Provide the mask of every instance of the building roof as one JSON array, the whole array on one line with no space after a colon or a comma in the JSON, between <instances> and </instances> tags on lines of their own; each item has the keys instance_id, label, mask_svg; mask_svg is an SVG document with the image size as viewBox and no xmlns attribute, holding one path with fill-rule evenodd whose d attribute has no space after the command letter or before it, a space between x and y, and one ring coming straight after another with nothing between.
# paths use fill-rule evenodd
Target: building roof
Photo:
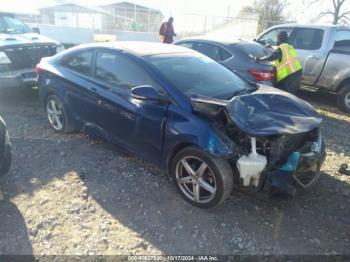
<instances>
[{"instance_id":1,"label":"building roof","mask_svg":"<svg viewBox=\"0 0 350 262\"><path fill-rule=\"evenodd\" d=\"M101 8L88 6L75 3L62 3L60 4L56 4L40 8L39 10L57 9L60 8L68 7L72 7L81 8L94 13L100 13L104 14L111 15L111 13Z\"/></svg>"},{"instance_id":2,"label":"building roof","mask_svg":"<svg viewBox=\"0 0 350 262\"><path fill-rule=\"evenodd\" d=\"M133 6L135 5L140 8L149 9L151 11L163 13L158 9L149 5L148 6L144 5L143 1L141 2L137 0L129 1L120 1L112 0L111 3L107 4L101 5L101 7L107 7L112 6L117 7L118 5L129 4Z\"/></svg>"}]
</instances>

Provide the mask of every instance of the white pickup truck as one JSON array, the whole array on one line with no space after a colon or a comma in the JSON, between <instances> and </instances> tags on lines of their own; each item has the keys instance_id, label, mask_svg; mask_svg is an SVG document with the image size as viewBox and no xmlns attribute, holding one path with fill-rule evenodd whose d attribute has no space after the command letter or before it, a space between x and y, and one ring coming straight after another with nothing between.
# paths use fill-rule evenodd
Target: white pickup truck
<instances>
[{"instance_id":1,"label":"white pickup truck","mask_svg":"<svg viewBox=\"0 0 350 262\"><path fill-rule=\"evenodd\" d=\"M284 24L270 28L258 36L255 40L263 45L271 44L276 46L276 33L279 31L287 31L289 35L290 41L298 53L298 57L303 66L303 72L302 85L316 89L321 89L337 94L337 105L343 110L350 113L350 28L341 26L306 25L294 24Z\"/></svg>"},{"instance_id":2,"label":"white pickup truck","mask_svg":"<svg viewBox=\"0 0 350 262\"><path fill-rule=\"evenodd\" d=\"M36 86L37 82L36 83L37 76L35 71L35 67L40 61L44 57L52 56L64 49L58 42L34 32L34 30L20 21L13 15L9 13L0 12L0 87L29 87Z\"/></svg>"}]
</instances>

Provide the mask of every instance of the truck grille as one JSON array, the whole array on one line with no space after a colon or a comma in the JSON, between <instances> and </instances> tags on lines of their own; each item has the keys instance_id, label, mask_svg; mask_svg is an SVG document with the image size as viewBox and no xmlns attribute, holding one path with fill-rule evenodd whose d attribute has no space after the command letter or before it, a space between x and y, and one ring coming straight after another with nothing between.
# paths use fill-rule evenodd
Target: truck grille
<instances>
[{"instance_id":1,"label":"truck grille","mask_svg":"<svg viewBox=\"0 0 350 262\"><path fill-rule=\"evenodd\" d=\"M4 48L4 51L8 57L11 62L9 66L9 70L14 70L33 69L40 62L41 58L51 56L56 53L56 46L48 45L32 45L30 46L22 46L10 47Z\"/></svg>"}]
</instances>

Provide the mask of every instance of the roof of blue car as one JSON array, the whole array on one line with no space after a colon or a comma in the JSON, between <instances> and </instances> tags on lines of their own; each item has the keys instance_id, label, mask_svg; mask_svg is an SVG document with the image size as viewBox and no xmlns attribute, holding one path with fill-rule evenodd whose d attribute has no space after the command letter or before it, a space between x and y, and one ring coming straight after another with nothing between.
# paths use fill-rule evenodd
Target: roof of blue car
<instances>
[{"instance_id":1,"label":"roof of blue car","mask_svg":"<svg viewBox=\"0 0 350 262\"><path fill-rule=\"evenodd\" d=\"M79 45L76 49L87 47L102 47L114 49L124 50L139 56L143 56L159 54L180 53L185 53L194 52L189 49L179 46L169 44L155 43L151 42L129 41L116 41L114 42L110 42L98 43Z\"/></svg>"}]
</instances>

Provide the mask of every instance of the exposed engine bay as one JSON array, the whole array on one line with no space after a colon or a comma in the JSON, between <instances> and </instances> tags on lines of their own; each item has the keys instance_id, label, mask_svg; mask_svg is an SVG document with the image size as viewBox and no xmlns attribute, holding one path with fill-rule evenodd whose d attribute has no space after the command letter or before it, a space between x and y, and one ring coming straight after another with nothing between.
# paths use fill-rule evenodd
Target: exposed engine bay
<instances>
[{"instance_id":1,"label":"exposed engine bay","mask_svg":"<svg viewBox=\"0 0 350 262\"><path fill-rule=\"evenodd\" d=\"M197 97L192 99L193 110L203 117L207 118L212 121L213 125L231 140L235 145L233 160L239 173L243 186L254 186L262 189L266 184L266 178L270 177L283 176L286 171L292 179L285 182L291 183L291 181L298 183L303 187L307 187L314 178L319 169L319 164L323 159L317 159L311 163L307 161L302 165L305 155L309 158L316 156L323 158L322 153L323 142L321 132L319 128L322 120L310 105L294 96L272 88L264 87L253 93L235 97L231 101L226 101L209 98ZM295 177L302 168L309 179L302 180Z\"/></svg>"}]
</instances>

